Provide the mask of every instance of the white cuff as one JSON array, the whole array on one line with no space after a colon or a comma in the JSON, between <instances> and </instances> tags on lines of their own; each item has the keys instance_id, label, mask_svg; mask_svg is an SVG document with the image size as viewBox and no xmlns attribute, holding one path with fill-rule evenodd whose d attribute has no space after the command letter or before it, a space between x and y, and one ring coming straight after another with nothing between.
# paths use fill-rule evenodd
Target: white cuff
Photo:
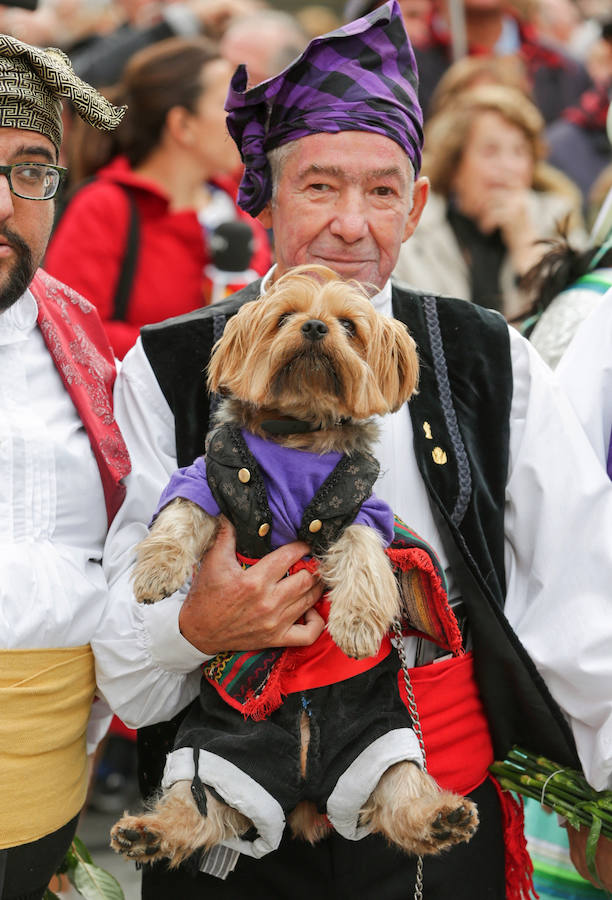
<instances>
[{"instance_id":1,"label":"white cuff","mask_svg":"<svg viewBox=\"0 0 612 900\"><path fill-rule=\"evenodd\" d=\"M327 802L327 815L334 828L340 835L349 840L359 840L369 833L368 828L358 824L360 811L378 783L381 777L390 766L402 761L411 761L422 767L422 755L416 734L410 727L391 731L377 739L360 754L340 777Z\"/></svg>"},{"instance_id":2,"label":"white cuff","mask_svg":"<svg viewBox=\"0 0 612 900\"><path fill-rule=\"evenodd\" d=\"M183 637L179 629L178 618L183 599L181 593L177 593L154 604L142 606L142 615L144 624L149 636L151 657L155 665L168 671L183 674L191 672L212 657L202 653Z\"/></svg>"},{"instance_id":3,"label":"white cuff","mask_svg":"<svg viewBox=\"0 0 612 900\"><path fill-rule=\"evenodd\" d=\"M259 783L229 761L205 750L200 750L198 760L198 776L204 784L212 786L227 804L240 812L252 821L259 835L255 841L245 841L238 838L223 841L222 845L238 851L245 855L259 859L279 846L285 826L285 818L281 805ZM195 773L193 748L186 747L173 751L168 755L161 786L165 789L180 780L192 781Z\"/></svg>"}]
</instances>

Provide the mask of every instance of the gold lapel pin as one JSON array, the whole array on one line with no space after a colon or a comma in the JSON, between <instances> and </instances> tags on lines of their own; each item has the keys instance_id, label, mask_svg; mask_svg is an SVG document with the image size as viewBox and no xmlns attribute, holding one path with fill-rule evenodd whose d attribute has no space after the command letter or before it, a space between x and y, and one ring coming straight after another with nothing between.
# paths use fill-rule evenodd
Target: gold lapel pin
<instances>
[{"instance_id":1,"label":"gold lapel pin","mask_svg":"<svg viewBox=\"0 0 612 900\"><path fill-rule=\"evenodd\" d=\"M439 465L443 465L447 463L447 454L443 449L439 447L435 447L432 452L432 457L435 463Z\"/></svg>"}]
</instances>

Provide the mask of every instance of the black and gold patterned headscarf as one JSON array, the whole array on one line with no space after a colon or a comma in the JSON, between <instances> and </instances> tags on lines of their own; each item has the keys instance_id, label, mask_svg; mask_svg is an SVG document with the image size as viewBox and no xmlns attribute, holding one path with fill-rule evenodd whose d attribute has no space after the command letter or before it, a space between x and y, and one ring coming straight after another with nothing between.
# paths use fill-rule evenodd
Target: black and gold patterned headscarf
<instances>
[{"instance_id":1,"label":"black and gold patterned headscarf","mask_svg":"<svg viewBox=\"0 0 612 900\"><path fill-rule=\"evenodd\" d=\"M122 119L125 109L114 106L96 90L76 75L68 57L61 50L54 48L41 49L27 44L5 34L0 34L0 127L10 127L38 132L49 138L59 151L62 138L61 99L68 100L82 119L101 130L113 130Z\"/></svg>"}]
</instances>

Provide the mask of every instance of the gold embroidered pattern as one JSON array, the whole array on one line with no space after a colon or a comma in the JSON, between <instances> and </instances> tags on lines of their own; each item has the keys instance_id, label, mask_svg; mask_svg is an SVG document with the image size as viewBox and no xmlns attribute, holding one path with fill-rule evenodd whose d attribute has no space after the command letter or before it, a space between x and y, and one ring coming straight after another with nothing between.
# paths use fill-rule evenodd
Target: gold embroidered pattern
<instances>
[{"instance_id":1,"label":"gold embroidered pattern","mask_svg":"<svg viewBox=\"0 0 612 900\"><path fill-rule=\"evenodd\" d=\"M54 48L43 49L31 46L5 34L0 34L0 127L9 127L35 131L46 135L58 149L62 140L61 99L69 100L82 119L99 129L110 131L118 125L124 115L125 107L117 107L112 104L95 89L77 76L68 57L61 50Z\"/></svg>"}]
</instances>

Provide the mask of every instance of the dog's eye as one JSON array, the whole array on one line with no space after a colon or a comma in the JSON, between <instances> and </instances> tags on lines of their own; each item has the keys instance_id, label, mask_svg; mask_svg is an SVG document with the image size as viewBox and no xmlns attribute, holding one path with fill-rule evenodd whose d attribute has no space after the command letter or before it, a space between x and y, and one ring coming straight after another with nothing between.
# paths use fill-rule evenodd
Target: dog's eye
<instances>
[{"instance_id":1,"label":"dog's eye","mask_svg":"<svg viewBox=\"0 0 612 900\"><path fill-rule=\"evenodd\" d=\"M355 325L353 321L349 319L340 319L339 321L342 326L345 330L349 336L353 337L356 333Z\"/></svg>"},{"instance_id":2,"label":"dog's eye","mask_svg":"<svg viewBox=\"0 0 612 900\"><path fill-rule=\"evenodd\" d=\"M277 323L277 327L279 328L283 326L286 320L290 317L290 313L283 313L279 318Z\"/></svg>"}]
</instances>

